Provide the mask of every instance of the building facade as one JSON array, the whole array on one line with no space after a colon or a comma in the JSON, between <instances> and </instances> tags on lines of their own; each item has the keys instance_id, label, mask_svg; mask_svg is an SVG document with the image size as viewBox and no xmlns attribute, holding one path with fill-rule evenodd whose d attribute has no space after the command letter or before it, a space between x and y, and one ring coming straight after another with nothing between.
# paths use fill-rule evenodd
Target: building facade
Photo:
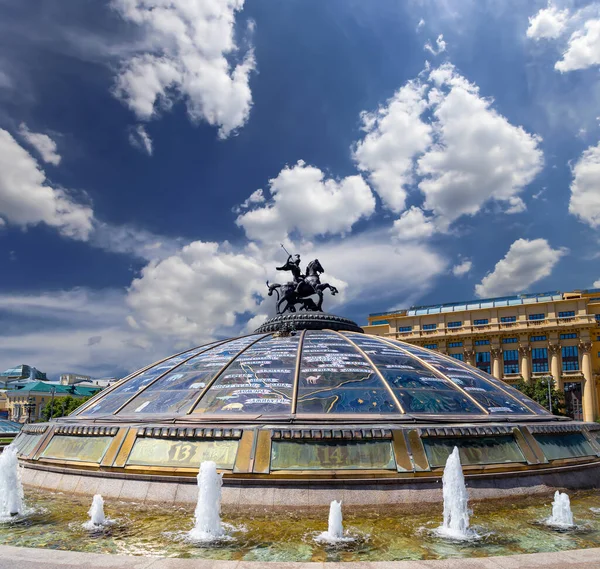
<instances>
[{"instance_id":1,"label":"building facade","mask_svg":"<svg viewBox=\"0 0 600 569\"><path fill-rule=\"evenodd\" d=\"M592 422L599 416L600 344L600 289L563 292L558 291L426 306L413 307L409 309L370 314L364 329L366 333L400 340L439 351L459 360L466 362L509 383L514 383L522 377L526 382L539 377L553 376L557 390L564 391L567 413L574 418Z\"/></svg>"},{"instance_id":2,"label":"building facade","mask_svg":"<svg viewBox=\"0 0 600 569\"><path fill-rule=\"evenodd\" d=\"M42 417L43 409L55 398L70 396L77 399L81 399L91 396L98 392L101 388L84 387L76 386L66 386L44 382L31 382L21 388L9 389L4 392L7 399L8 418L13 421L21 423L39 421Z\"/></svg>"}]
</instances>

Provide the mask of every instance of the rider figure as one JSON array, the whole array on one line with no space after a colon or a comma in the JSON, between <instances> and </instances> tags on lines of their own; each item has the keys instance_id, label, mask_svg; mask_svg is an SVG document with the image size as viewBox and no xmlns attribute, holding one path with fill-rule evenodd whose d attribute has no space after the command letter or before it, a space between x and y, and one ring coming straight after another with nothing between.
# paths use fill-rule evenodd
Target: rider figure
<instances>
[{"instance_id":1,"label":"rider figure","mask_svg":"<svg viewBox=\"0 0 600 569\"><path fill-rule=\"evenodd\" d=\"M277 270L287 271L291 271L293 276L294 282L296 284L295 293L299 295L299 290L302 285L304 281L305 275L302 274L300 266L301 259L299 253L293 256L288 254L288 259L284 265L280 267L276 267Z\"/></svg>"}]
</instances>

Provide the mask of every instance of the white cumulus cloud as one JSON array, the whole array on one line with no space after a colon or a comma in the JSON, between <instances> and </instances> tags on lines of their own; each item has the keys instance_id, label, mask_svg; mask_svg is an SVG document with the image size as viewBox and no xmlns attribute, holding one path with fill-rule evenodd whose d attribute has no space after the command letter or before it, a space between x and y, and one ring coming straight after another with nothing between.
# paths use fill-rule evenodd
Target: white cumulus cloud
<instances>
[{"instance_id":1,"label":"white cumulus cloud","mask_svg":"<svg viewBox=\"0 0 600 569\"><path fill-rule=\"evenodd\" d=\"M44 172L33 157L23 148L16 141L6 130L0 129L0 216L9 223L25 227L43 222L58 229L61 234L79 240L87 240L93 227L93 213L91 207L74 202L65 190L53 187L48 183Z\"/></svg>"},{"instance_id":2,"label":"white cumulus cloud","mask_svg":"<svg viewBox=\"0 0 600 569\"><path fill-rule=\"evenodd\" d=\"M471 271L472 267L472 260L466 259L455 265L452 269L452 274L457 277L461 277L467 274Z\"/></svg>"},{"instance_id":3,"label":"white cumulus cloud","mask_svg":"<svg viewBox=\"0 0 600 569\"><path fill-rule=\"evenodd\" d=\"M400 241L415 241L427 239L436 233L436 228L432 218L426 217L422 209L414 206L403 212L399 219L395 220L392 229L392 235Z\"/></svg>"},{"instance_id":4,"label":"white cumulus cloud","mask_svg":"<svg viewBox=\"0 0 600 569\"><path fill-rule=\"evenodd\" d=\"M324 173L319 169L299 161L296 165L284 168L269 184L270 199L264 206L249 210L238 217L236 223L243 228L249 239L270 242L276 242L286 239L291 232L295 230L308 238L318 235L333 235L349 231L357 221L372 214L375 208L375 199L371 190L360 175L356 175L337 180L326 178ZM255 200L260 198L261 194L254 192Z\"/></svg>"},{"instance_id":5,"label":"white cumulus cloud","mask_svg":"<svg viewBox=\"0 0 600 569\"><path fill-rule=\"evenodd\" d=\"M195 121L203 120L219 129L219 137L224 138L246 123L253 100L248 80L256 65L252 48L242 55L234 37L236 14L242 10L245 0L114 0L112 6L128 21L141 27L147 36L148 51L136 54L124 61L116 82L115 95L126 103L140 120L150 120L161 107L167 109L178 95L184 99L190 118Z\"/></svg>"},{"instance_id":6,"label":"white cumulus cloud","mask_svg":"<svg viewBox=\"0 0 600 569\"><path fill-rule=\"evenodd\" d=\"M542 9L533 16L529 18L529 26L526 33L527 37L535 40L546 39L556 39L565 31L569 18L569 9L560 10L556 6L549 2L547 7Z\"/></svg>"},{"instance_id":7,"label":"white cumulus cloud","mask_svg":"<svg viewBox=\"0 0 600 569\"><path fill-rule=\"evenodd\" d=\"M583 27L574 31L570 37L568 45L562 59L555 64L555 69L562 72L566 72L581 69L600 64L600 19L591 19L583 22Z\"/></svg>"},{"instance_id":8,"label":"white cumulus cloud","mask_svg":"<svg viewBox=\"0 0 600 569\"><path fill-rule=\"evenodd\" d=\"M571 195L569 205L569 212L577 217L583 222L594 228L600 226L600 144L590 147L584 151L582 155L572 168L573 180L570 187Z\"/></svg>"},{"instance_id":9,"label":"white cumulus cloud","mask_svg":"<svg viewBox=\"0 0 600 569\"><path fill-rule=\"evenodd\" d=\"M492 297L523 292L532 284L550 275L557 262L568 252L565 248L553 249L545 239L526 240L522 238L515 241L510 247L505 257L498 261L493 271L487 274L475 288L475 294L479 297Z\"/></svg>"},{"instance_id":10,"label":"white cumulus cloud","mask_svg":"<svg viewBox=\"0 0 600 569\"><path fill-rule=\"evenodd\" d=\"M62 157L58 154L56 142L46 134L31 132L25 123L21 123L19 127L19 134L26 142L36 149L44 162L52 164L56 166L60 163Z\"/></svg>"},{"instance_id":11,"label":"white cumulus cloud","mask_svg":"<svg viewBox=\"0 0 600 569\"><path fill-rule=\"evenodd\" d=\"M153 152L153 144L151 138L146 131L144 125L137 125L136 127L130 130L129 137L129 141L132 146L141 150L151 156Z\"/></svg>"},{"instance_id":12,"label":"white cumulus cloud","mask_svg":"<svg viewBox=\"0 0 600 569\"><path fill-rule=\"evenodd\" d=\"M365 137L355 145L353 152L358 169L369 174L369 180L387 207L396 212L400 212L404 209L407 192L410 185L414 183L414 157L427 149L431 143L431 126L420 117L429 106L424 96L427 87L417 81L410 81L400 89L396 93L386 104L374 112L362 111L361 116Z\"/></svg>"},{"instance_id":13,"label":"white cumulus cloud","mask_svg":"<svg viewBox=\"0 0 600 569\"><path fill-rule=\"evenodd\" d=\"M436 40L436 44L437 48L432 47L432 46L428 41L423 48L430 53L435 56L439 55L446 50L447 45L441 33Z\"/></svg>"}]
</instances>

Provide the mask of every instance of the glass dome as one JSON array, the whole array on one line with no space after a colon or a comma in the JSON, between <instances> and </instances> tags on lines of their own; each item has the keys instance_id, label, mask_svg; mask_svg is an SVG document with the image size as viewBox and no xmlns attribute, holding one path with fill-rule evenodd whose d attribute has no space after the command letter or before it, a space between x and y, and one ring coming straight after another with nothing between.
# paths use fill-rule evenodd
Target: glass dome
<instances>
[{"instance_id":1,"label":"glass dome","mask_svg":"<svg viewBox=\"0 0 600 569\"><path fill-rule=\"evenodd\" d=\"M548 411L512 387L488 374L443 354L402 342L348 331L305 330L287 335L279 333L256 334L212 343L183 352L138 371L92 399L75 413L78 418L101 419L116 418L133 421L222 419L229 417L237 421L260 419L278 420L349 417L354 421L380 419L388 421L436 421L481 419L540 418L547 420L554 418Z\"/></svg>"}]
</instances>

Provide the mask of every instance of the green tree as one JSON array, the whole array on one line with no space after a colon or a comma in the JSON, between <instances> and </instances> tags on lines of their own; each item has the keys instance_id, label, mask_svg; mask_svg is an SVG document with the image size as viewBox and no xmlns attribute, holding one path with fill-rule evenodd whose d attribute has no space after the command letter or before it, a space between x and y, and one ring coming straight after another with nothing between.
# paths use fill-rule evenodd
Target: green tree
<instances>
[{"instance_id":1,"label":"green tree","mask_svg":"<svg viewBox=\"0 0 600 569\"><path fill-rule=\"evenodd\" d=\"M45 421L47 421L51 419L68 415L84 403L91 398L91 396L80 398L75 398L70 395L63 397L55 397L53 401L49 402L42 411L42 415Z\"/></svg>"},{"instance_id":2,"label":"green tree","mask_svg":"<svg viewBox=\"0 0 600 569\"><path fill-rule=\"evenodd\" d=\"M529 397L547 409L548 409L548 381L551 386L550 393L550 397L552 404L552 413L556 415L565 415L565 401L564 394L555 389L554 379L550 375L538 378L534 378L530 383L525 382L522 376L513 386L520 390L523 394Z\"/></svg>"}]
</instances>

